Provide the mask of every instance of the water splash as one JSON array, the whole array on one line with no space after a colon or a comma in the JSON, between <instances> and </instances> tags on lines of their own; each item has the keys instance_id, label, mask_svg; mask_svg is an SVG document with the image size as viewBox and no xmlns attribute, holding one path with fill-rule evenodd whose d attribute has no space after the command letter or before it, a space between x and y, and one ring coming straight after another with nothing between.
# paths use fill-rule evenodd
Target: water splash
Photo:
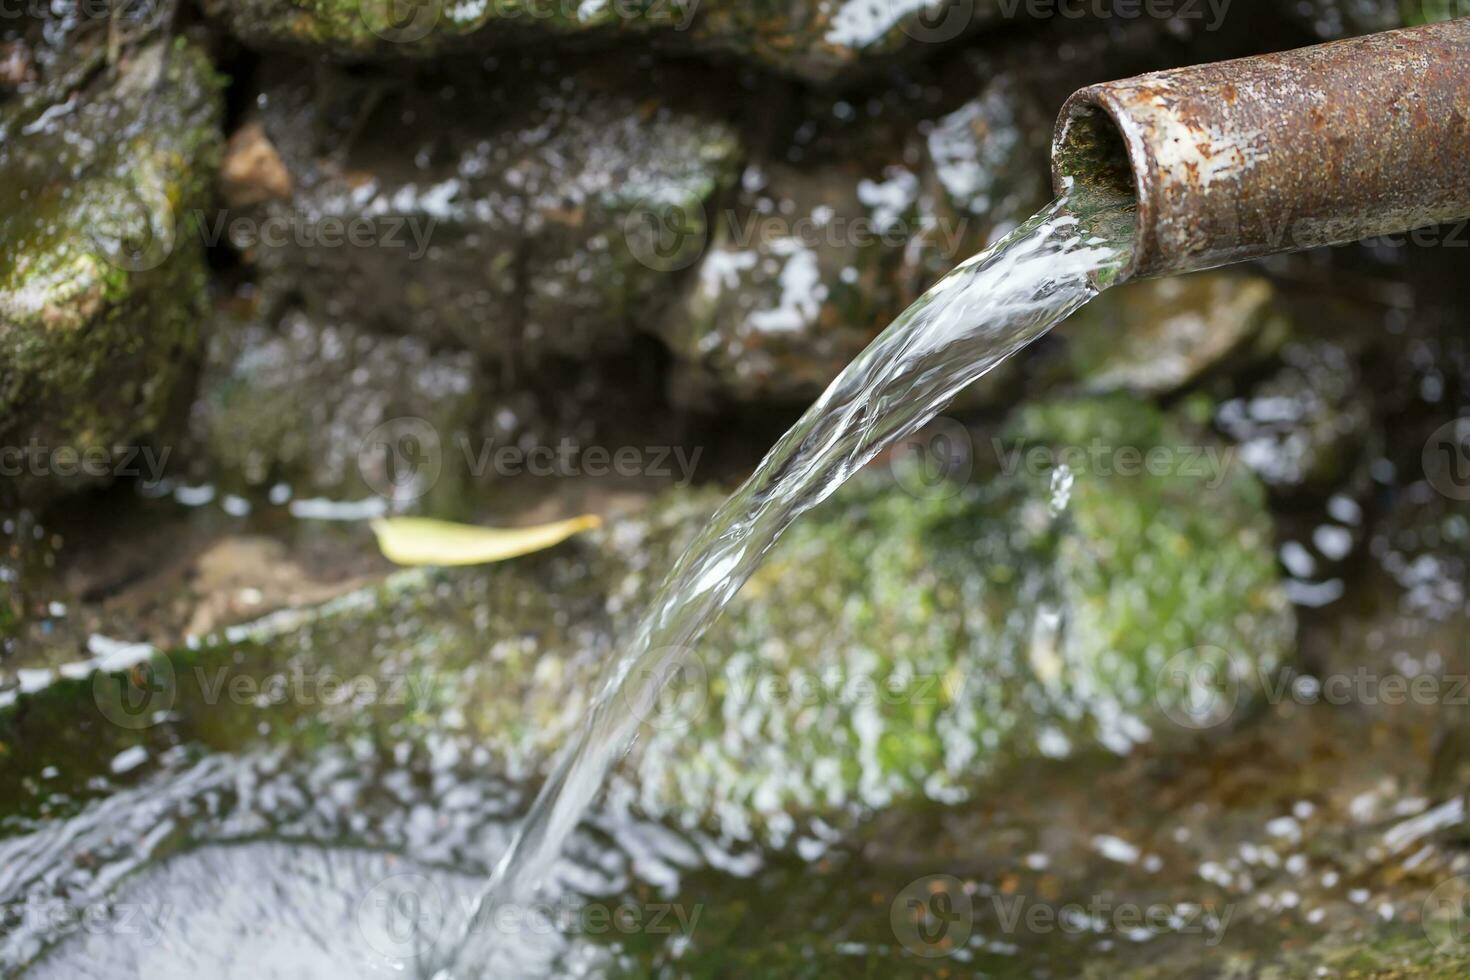
<instances>
[{"instance_id":1,"label":"water splash","mask_svg":"<svg viewBox=\"0 0 1470 980\"><path fill-rule=\"evenodd\" d=\"M488 926L498 909L528 902L603 782L607 772L628 747L686 652L746 581L790 523L820 503L884 449L924 425L963 389L1037 338L1117 279L1130 254L1132 213L1121 203L1068 201L1065 196L1053 202L999 242L954 269L899 316L838 377L767 455L751 477L726 501L668 574L620 657L610 665L585 722L567 746L466 921L462 937L438 979L526 975L537 957Z\"/></svg>"}]
</instances>

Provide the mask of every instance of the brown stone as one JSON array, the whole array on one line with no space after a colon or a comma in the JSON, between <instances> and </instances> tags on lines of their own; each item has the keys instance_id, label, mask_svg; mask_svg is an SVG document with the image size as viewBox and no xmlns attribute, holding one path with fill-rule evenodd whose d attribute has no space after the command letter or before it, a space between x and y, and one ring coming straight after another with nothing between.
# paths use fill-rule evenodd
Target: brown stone
<instances>
[{"instance_id":1,"label":"brown stone","mask_svg":"<svg viewBox=\"0 0 1470 980\"><path fill-rule=\"evenodd\" d=\"M293 181L280 156L259 122L249 122L235 132L228 141L220 175L221 191L227 205L233 208L247 207L275 199L291 197Z\"/></svg>"}]
</instances>

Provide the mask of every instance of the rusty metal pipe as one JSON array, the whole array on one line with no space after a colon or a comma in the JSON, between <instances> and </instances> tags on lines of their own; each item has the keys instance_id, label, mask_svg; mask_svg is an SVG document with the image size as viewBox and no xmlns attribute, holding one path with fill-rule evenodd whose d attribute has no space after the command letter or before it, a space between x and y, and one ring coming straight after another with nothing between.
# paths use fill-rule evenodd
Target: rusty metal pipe
<instances>
[{"instance_id":1,"label":"rusty metal pipe","mask_svg":"<svg viewBox=\"0 0 1470 980\"><path fill-rule=\"evenodd\" d=\"M1217 266L1274 253L1393 233L1470 216L1470 17L1255 57L1162 71L1086 87L1071 95L1060 112L1053 144L1053 179L1059 193L1070 184L1137 200L1135 255L1121 278L1158 276Z\"/></svg>"}]
</instances>

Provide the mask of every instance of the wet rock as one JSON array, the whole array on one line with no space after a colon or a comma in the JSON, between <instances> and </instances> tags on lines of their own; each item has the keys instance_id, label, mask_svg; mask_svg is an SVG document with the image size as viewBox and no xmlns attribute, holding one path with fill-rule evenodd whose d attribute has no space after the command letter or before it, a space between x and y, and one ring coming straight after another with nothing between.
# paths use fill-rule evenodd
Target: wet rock
<instances>
[{"instance_id":1,"label":"wet rock","mask_svg":"<svg viewBox=\"0 0 1470 980\"><path fill-rule=\"evenodd\" d=\"M685 400L803 403L815 397L864 346L926 288L957 264L1024 220L1050 197L1045 164L1050 121L1010 61L992 59L959 69L949 89L980 93L949 111L925 103L923 85L863 108L842 101L813 104L786 154L787 158L752 162L744 172L736 200L718 214L688 293L663 319L658 330L680 361L677 389Z\"/></svg>"},{"instance_id":2,"label":"wet rock","mask_svg":"<svg viewBox=\"0 0 1470 980\"><path fill-rule=\"evenodd\" d=\"M808 174L783 165L766 170L754 166L744 173L741 209L723 212L688 298L664 318L659 332L681 363L680 395L692 401L717 395L748 401L797 403L814 397L902 308L906 297L900 286L903 249L917 218L918 179L910 170L894 165L876 180L831 172Z\"/></svg>"},{"instance_id":3,"label":"wet rock","mask_svg":"<svg viewBox=\"0 0 1470 980\"><path fill-rule=\"evenodd\" d=\"M1306 338L1287 344L1281 351L1279 368L1238 396L1222 402L1216 413L1215 424L1240 446L1241 460L1278 493L1325 493L1343 484L1373 444L1373 401L1351 348L1332 341Z\"/></svg>"},{"instance_id":4,"label":"wet rock","mask_svg":"<svg viewBox=\"0 0 1470 980\"><path fill-rule=\"evenodd\" d=\"M0 96L26 105L22 112L37 110L66 99L70 92L84 85L90 76L103 64L117 61L123 51L156 36L164 10L157 3L107 4L52 4L38 3L13 7L0 25Z\"/></svg>"},{"instance_id":5,"label":"wet rock","mask_svg":"<svg viewBox=\"0 0 1470 980\"><path fill-rule=\"evenodd\" d=\"M1260 489L1242 469L1221 473L1218 481L1175 474L1156 477L1074 469L1066 503L1048 492L1055 470L1034 455L1067 459L1066 447L1129 440L1145 449L1184 444L1182 433L1151 410L1123 402L1056 403L1022 413L1004 441L1019 467L983 489L930 488L917 499L860 485L846 492L841 505L792 529L701 647L710 691L704 718L689 727L647 732L636 766L644 807L656 812L660 799L715 801L714 813L733 827L751 811L777 823L783 813L831 809L847 803L878 807L902 798L959 799L976 778L1011 760L1102 746L1120 752L1167 731L1199 691L1170 671L1171 664L1224 666L1226 649L1251 668L1243 692L1291 647L1291 618L1277 583Z\"/></svg>"},{"instance_id":6,"label":"wet rock","mask_svg":"<svg viewBox=\"0 0 1470 980\"><path fill-rule=\"evenodd\" d=\"M232 135L227 143L220 174L221 192L224 201L230 208L242 208L279 198L290 198L292 190L291 179L275 148L257 121L243 126Z\"/></svg>"},{"instance_id":7,"label":"wet rock","mask_svg":"<svg viewBox=\"0 0 1470 980\"><path fill-rule=\"evenodd\" d=\"M730 0L648 0L596 3L519 2L454 5L431 0L404 10L379 0L315 0L307 5L276 0L210 1L206 6L248 44L265 49L288 48L329 54L345 59L431 59L452 51L502 50L537 42L557 42L579 46L602 45L621 38L645 39L669 50L719 52L821 83L847 77L901 54L916 55L934 44L954 40L991 17L992 0L945 4L924 0L885 4L866 0L806 0L771 8Z\"/></svg>"},{"instance_id":8,"label":"wet rock","mask_svg":"<svg viewBox=\"0 0 1470 980\"><path fill-rule=\"evenodd\" d=\"M181 40L155 44L124 55L115 75L93 75L75 101L42 108L25 99L9 105L0 125L0 238L6 242L0 270L0 441L14 453L0 501L35 500L111 476L114 448L162 428L169 395L194 356L203 290L203 252L189 212L207 200L219 143L219 83L199 50Z\"/></svg>"},{"instance_id":9,"label":"wet rock","mask_svg":"<svg viewBox=\"0 0 1470 980\"><path fill-rule=\"evenodd\" d=\"M1290 324L1271 282L1258 275L1227 271L1211 271L1190 275L1128 283L1105 292L1073 316L1059 333L1066 339L1071 370L1080 385L1094 392L1127 391L1142 395L1162 395L1184 387L1218 365L1238 367L1269 354L1284 339Z\"/></svg>"},{"instance_id":10,"label":"wet rock","mask_svg":"<svg viewBox=\"0 0 1470 980\"><path fill-rule=\"evenodd\" d=\"M438 352L418 338L377 334L340 322L319 322L297 310L288 310L275 321L221 314L214 320L189 427L195 447L180 475L215 482L221 491L258 495L281 483L298 496L353 500L381 495L384 500L428 498L424 503L449 514L465 490L462 471L444 471L445 451L478 431L483 409L481 375L473 356L465 352Z\"/></svg>"},{"instance_id":11,"label":"wet rock","mask_svg":"<svg viewBox=\"0 0 1470 980\"><path fill-rule=\"evenodd\" d=\"M695 221L710 198L732 178L741 147L731 127L709 111L680 108L693 85L654 68L646 72L595 66L564 78L564 66L525 60L508 62L488 75L475 66L406 84L401 75L340 75L276 63L263 88L260 128L279 154L295 193L287 200L272 200L230 225L231 239L256 263L272 295L298 298L311 313L476 351L485 357L522 366L553 355L588 358L625 348L635 329L652 321L679 283L658 247L672 230L656 223L669 213Z\"/></svg>"},{"instance_id":12,"label":"wet rock","mask_svg":"<svg viewBox=\"0 0 1470 980\"><path fill-rule=\"evenodd\" d=\"M660 382L664 363L640 346L625 355L592 361L545 359L532 374L483 365L471 352L437 347L418 337L376 332L343 320L309 315L297 306L267 315L248 293L222 305L210 323L206 355L189 418L189 444L170 461L169 479L245 497L262 506L310 507L308 499L474 520L489 510L523 510L526 498L546 504L547 487L557 486L562 504L574 496L557 479L586 477L589 497L601 476L604 490L637 491L640 479L690 482L705 447L686 447L685 419L668 410ZM633 467L615 456L636 447L640 463Z\"/></svg>"},{"instance_id":13,"label":"wet rock","mask_svg":"<svg viewBox=\"0 0 1470 980\"><path fill-rule=\"evenodd\" d=\"M1013 436L1032 461L991 487L932 486L916 496L864 479L791 532L698 649L693 665L652 713L609 801L694 823L714 822L730 833L784 836L794 815L841 813L911 797L957 798L1004 761L1098 746L1125 753L1194 702L1196 675L1170 673L1170 664L1194 667L1232 651L1250 675L1238 678L1241 698L1290 648L1292 620L1280 594L1259 487L1240 469L1217 481L1179 474L1132 476L1074 470L1069 503L1056 515L1048 498L1052 467L1035 462L1034 448L1126 439L1165 452L1183 436L1146 407L1083 402L1027 413ZM466 737L515 780L532 776L584 715L595 678L674 557L708 517L713 496L673 494L649 513L554 550L481 572L403 574L381 588L333 601L315 615L293 612L154 662L166 675L170 736L224 747L266 741L350 737L391 730L409 738ZM263 717L254 699L226 704L203 688L220 668L254 678L299 671L308 690L325 678L371 680L375 691L417 677L413 698L285 698ZM52 741L55 758L111 758L136 736L85 709L77 743ZM62 701L72 696L53 684L41 696ZM18 728L5 740L32 743Z\"/></svg>"}]
</instances>

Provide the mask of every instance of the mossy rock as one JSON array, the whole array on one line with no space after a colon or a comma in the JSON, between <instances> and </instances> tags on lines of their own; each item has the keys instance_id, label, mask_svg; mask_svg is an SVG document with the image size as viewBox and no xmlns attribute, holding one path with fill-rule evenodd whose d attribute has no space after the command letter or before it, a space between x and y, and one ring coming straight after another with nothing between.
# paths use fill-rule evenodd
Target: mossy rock
<instances>
[{"instance_id":1,"label":"mossy rock","mask_svg":"<svg viewBox=\"0 0 1470 980\"><path fill-rule=\"evenodd\" d=\"M1242 692L1288 654L1293 620L1280 592L1260 487L1243 470L1232 470L1220 484L1177 474L1140 478L1077 473L1067 508L1053 515L1042 479L1022 471L979 486L943 486L914 496L875 478L860 478L789 533L698 647L695 668L649 721L624 771L644 810L741 830L783 826L793 815L842 813L912 797L959 798L1002 761L1102 744L1120 752L1146 738L1197 692L1164 670L1179 655L1247 666ZM547 553L481 571L403 573L382 587L158 658L169 737L232 752L259 741L263 721L275 738L310 749L362 733L469 736L515 778L534 774L584 716L595 678L679 551L709 515L715 494L672 494L645 516ZM98 714L88 681L56 683L19 701L0 740L27 750L0 759L0 779L24 802L16 780L45 763L81 775L130 744L159 735L146 712L135 728L119 728ZM1169 448L1185 436L1146 405L1081 401L1027 410L1015 424L1014 437L1077 442L1098 436ZM219 677L267 678L287 671L318 678L376 677L375 688L401 681L401 699L285 699L268 710L221 695Z\"/></svg>"},{"instance_id":2,"label":"mossy rock","mask_svg":"<svg viewBox=\"0 0 1470 980\"><path fill-rule=\"evenodd\" d=\"M219 150L220 82L199 49L181 40L140 49L124 58L114 81L100 72L81 93L74 107L17 105L0 123L0 238L7 242L0 266L0 441L22 454L9 463L0 503L31 502L111 476L113 447L161 429L172 390L195 354L204 287L204 250L191 213L207 201Z\"/></svg>"},{"instance_id":3,"label":"mossy rock","mask_svg":"<svg viewBox=\"0 0 1470 980\"><path fill-rule=\"evenodd\" d=\"M1126 283L1108 291L1073 316L1060 334L1067 343L1070 378L1091 392L1127 391L1141 395L1167 394L1197 381L1213 369L1248 367L1269 357L1289 335L1291 325L1275 288L1265 277L1231 271L1210 271L1188 275Z\"/></svg>"},{"instance_id":4,"label":"mossy rock","mask_svg":"<svg viewBox=\"0 0 1470 980\"><path fill-rule=\"evenodd\" d=\"M249 45L264 49L295 49L350 60L430 59L459 51L495 51L518 46L553 43L584 48L631 39L681 53L692 51L723 54L818 83L853 77L897 57L916 54L935 43L956 40L992 18L995 6L988 0L948 8L939 4L916 4L897 11L874 9L869 0L810 0L776 5L728 0L620 0L598 4L515 0L469 5L426 0L410 5L396 5L385 0L209 0L205 7Z\"/></svg>"}]
</instances>

